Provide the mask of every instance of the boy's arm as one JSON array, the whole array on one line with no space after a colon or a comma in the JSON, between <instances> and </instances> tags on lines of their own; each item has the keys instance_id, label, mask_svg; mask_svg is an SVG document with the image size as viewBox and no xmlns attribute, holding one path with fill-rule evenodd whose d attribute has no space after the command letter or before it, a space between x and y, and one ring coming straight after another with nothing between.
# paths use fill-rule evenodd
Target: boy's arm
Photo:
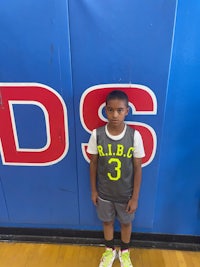
<instances>
[{"instance_id":1,"label":"boy's arm","mask_svg":"<svg viewBox=\"0 0 200 267\"><path fill-rule=\"evenodd\" d=\"M98 195L96 184L97 178L97 173L98 157L98 153L97 155L93 154L91 155L90 164L90 179L91 189L91 193L92 203L93 201L94 205L97 205Z\"/></svg>"},{"instance_id":2,"label":"boy's arm","mask_svg":"<svg viewBox=\"0 0 200 267\"><path fill-rule=\"evenodd\" d=\"M127 210L128 213L132 213L135 212L138 206L138 202L140 189L142 176L142 167L141 169L142 158L134 158L133 162L134 166L134 184L133 193L131 198L128 203Z\"/></svg>"}]
</instances>

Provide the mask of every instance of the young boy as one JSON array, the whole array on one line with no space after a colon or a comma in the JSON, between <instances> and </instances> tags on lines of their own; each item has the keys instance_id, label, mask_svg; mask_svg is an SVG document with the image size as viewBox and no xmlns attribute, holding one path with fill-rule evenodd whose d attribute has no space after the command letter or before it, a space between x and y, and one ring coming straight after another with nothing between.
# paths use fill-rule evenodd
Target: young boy
<instances>
[{"instance_id":1,"label":"young boy","mask_svg":"<svg viewBox=\"0 0 200 267\"><path fill-rule=\"evenodd\" d=\"M118 90L114 90L107 96L106 103L106 113L108 121L107 125L94 130L90 138L87 151L91 154L90 169L91 193L91 197L94 204L97 208L97 212L99 219L103 222L103 226L106 251L103 253L99 267L111 267L116 257L116 250L114 244L114 221L116 217L119 220L121 228L121 244L119 254L119 259L121 263L121 267L132 267L129 251L129 247L132 229L132 221L137 208L141 181L141 160L145 155L141 136L138 131L134 130L125 124L124 120L129 111L127 95L122 91Z\"/></svg>"}]
</instances>

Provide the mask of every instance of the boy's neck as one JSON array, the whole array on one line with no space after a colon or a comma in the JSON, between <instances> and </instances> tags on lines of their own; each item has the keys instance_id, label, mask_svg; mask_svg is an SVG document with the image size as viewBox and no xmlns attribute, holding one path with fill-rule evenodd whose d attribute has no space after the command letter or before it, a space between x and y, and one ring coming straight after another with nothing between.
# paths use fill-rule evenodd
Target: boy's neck
<instances>
[{"instance_id":1,"label":"boy's neck","mask_svg":"<svg viewBox=\"0 0 200 267\"><path fill-rule=\"evenodd\" d=\"M113 135L118 135L122 133L124 129L125 125L125 123L123 123L119 126L115 127L111 125L108 123L107 125L107 129L110 134Z\"/></svg>"}]
</instances>

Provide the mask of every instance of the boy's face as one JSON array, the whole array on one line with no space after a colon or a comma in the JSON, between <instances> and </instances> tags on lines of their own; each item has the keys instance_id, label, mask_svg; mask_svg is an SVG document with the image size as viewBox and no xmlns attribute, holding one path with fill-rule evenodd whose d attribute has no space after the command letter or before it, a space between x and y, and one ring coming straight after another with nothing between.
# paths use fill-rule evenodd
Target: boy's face
<instances>
[{"instance_id":1,"label":"boy's face","mask_svg":"<svg viewBox=\"0 0 200 267\"><path fill-rule=\"evenodd\" d=\"M110 126L116 127L121 126L124 122L124 120L129 111L129 107L127 107L126 102L125 100L117 99L111 99L113 100L109 100L106 106L106 112L107 116Z\"/></svg>"}]
</instances>

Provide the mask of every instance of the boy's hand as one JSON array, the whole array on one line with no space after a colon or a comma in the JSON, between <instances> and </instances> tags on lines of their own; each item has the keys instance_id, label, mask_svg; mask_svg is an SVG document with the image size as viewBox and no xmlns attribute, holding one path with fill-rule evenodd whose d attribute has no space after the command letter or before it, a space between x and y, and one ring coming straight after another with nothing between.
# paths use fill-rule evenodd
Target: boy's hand
<instances>
[{"instance_id":1,"label":"boy's hand","mask_svg":"<svg viewBox=\"0 0 200 267\"><path fill-rule=\"evenodd\" d=\"M136 199L132 198L131 198L128 203L127 205L126 212L128 212L130 214L136 211L136 210L138 206L138 201Z\"/></svg>"},{"instance_id":2,"label":"boy's hand","mask_svg":"<svg viewBox=\"0 0 200 267\"><path fill-rule=\"evenodd\" d=\"M94 205L97 206L98 198L98 192L96 191L94 192L92 192L91 198Z\"/></svg>"}]
</instances>

